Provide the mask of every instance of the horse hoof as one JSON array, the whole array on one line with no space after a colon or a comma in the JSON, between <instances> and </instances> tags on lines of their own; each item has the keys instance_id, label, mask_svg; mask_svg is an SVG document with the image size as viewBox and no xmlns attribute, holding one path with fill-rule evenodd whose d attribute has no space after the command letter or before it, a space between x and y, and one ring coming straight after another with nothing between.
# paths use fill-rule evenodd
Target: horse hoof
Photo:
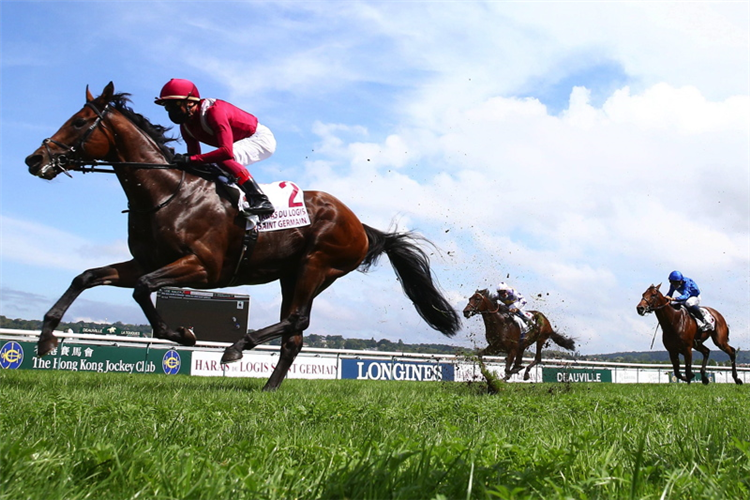
<instances>
[{"instance_id":1,"label":"horse hoof","mask_svg":"<svg viewBox=\"0 0 750 500\"><path fill-rule=\"evenodd\" d=\"M242 352L232 346L226 348L221 360L221 364L227 364L238 361L243 358Z\"/></svg>"},{"instance_id":2,"label":"horse hoof","mask_svg":"<svg viewBox=\"0 0 750 500\"><path fill-rule=\"evenodd\" d=\"M743 385L743 381L740 379L739 378L735 379L736 386L737 385Z\"/></svg>"},{"instance_id":3,"label":"horse hoof","mask_svg":"<svg viewBox=\"0 0 750 500\"><path fill-rule=\"evenodd\" d=\"M709 383L709 379L706 377L702 377L701 382L702 380L703 385L708 385Z\"/></svg>"},{"instance_id":4,"label":"horse hoof","mask_svg":"<svg viewBox=\"0 0 750 500\"><path fill-rule=\"evenodd\" d=\"M192 328L178 327L177 331L180 337L179 338L178 343L184 346L193 346L197 343L197 338L194 333Z\"/></svg>"},{"instance_id":5,"label":"horse hoof","mask_svg":"<svg viewBox=\"0 0 750 500\"><path fill-rule=\"evenodd\" d=\"M43 340L39 339L37 346L37 357L42 357L50 353L57 348L59 342L57 338L52 336Z\"/></svg>"}]
</instances>

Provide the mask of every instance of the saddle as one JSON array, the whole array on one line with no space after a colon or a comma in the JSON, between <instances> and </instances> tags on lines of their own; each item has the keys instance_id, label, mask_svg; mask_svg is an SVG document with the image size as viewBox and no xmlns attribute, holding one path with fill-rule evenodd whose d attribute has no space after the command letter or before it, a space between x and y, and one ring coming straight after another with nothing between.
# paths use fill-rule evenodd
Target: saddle
<instances>
[{"instance_id":1,"label":"saddle","mask_svg":"<svg viewBox=\"0 0 750 500\"><path fill-rule=\"evenodd\" d=\"M702 325L699 319L683 304L680 304L675 307L678 308L685 308L689 315L695 320L698 327L700 331L715 330L716 324L716 320L715 318L708 309L704 307L699 307L702 313L706 323Z\"/></svg>"}]
</instances>

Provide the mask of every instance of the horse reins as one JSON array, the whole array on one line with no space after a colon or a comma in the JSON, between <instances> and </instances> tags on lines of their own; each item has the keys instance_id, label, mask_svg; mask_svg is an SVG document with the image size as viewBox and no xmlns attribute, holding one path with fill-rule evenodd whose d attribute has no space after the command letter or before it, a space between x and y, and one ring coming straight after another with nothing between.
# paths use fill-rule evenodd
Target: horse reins
<instances>
[{"instance_id":1,"label":"horse reins","mask_svg":"<svg viewBox=\"0 0 750 500\"><path fill-rule=\"evenodd\" d=\"M84 150L84 145L96 128L101 124L104 126L103 120L105 115L109 110L110 106L108 103L101 112L92 102L86 102L84 106L89 108L98 116L94 121L79 139L75 145L70 146L50 138L43 139L42 143L54 167L72 178L65 166L77 161L67 157L65 153L77 154L78 150ZM53 155L48 145L51 143L65 149L63 154Z\"/></svg>"},{"instance_id":2,"label":"horse reins","mask_svg":"<svg viewBox=\"0 0 750 500\"><path fill-rule=\"evenodd\" d=\"M144 169L173 169L177 165L170 163L111 162L90 161L69 157L65 153L76 155L85 150L84 146L96 128L100 125L106 129L105 116L110 109L109 102L101 111L91 102L86 102L84 106L92 110L98 116L73 147L48 137L41 142L44 147L53 167L72 178L68 170L79 171L83 173L117 173L113 170L96 168L100 166L125 167ZM184 182L186 174L185 170L182 170L182 176L176 190L168 199L156 206L148 209L131 209L123 210L123 213L132 212L145 213L156 212L168 204L176 197ZM63 153L54 155L49 147L50 143L65 149Z\"/></svg>"}]
</instances>

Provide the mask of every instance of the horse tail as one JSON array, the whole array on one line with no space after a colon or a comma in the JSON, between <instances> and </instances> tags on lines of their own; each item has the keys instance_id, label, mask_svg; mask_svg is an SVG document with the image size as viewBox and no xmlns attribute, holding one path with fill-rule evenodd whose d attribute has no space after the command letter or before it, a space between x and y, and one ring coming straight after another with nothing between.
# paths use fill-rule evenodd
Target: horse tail
<instances>
[{"instance_id":1,"label":"horse tail","mask_svg":"<svg viewBox=\"0 0 750 500\"><path fill-rule=\"evenodd\" d=\"M385 233L363 224L369 243L368 251L360 267L360 271L365 272L372 266L376 264L379 258L383 253L387 255L407 297L411 300L420 316L434 329L450 337L454 336L460 328L460 319L457 313L444 297L435 283L430 267L429 256L416 244L417 240L429 241L423 237L412 232L398 233Z\"/></svg>"},{"instance_id":2,"label":"horse tail","mask_svg":"<svg viewBox=\"0 0 750 500\"><path fill-rule=\"evenodd\" d=\"M557 345L571 351L575 351L575 342L574 340L556 332L552 330L550 337Z\"/></svg>"}]
</instances>

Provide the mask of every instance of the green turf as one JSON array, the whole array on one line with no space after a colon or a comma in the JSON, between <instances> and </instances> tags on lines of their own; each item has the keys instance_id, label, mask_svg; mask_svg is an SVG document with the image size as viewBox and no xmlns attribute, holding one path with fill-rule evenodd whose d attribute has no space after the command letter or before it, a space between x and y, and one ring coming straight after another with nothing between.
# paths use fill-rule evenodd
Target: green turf
<instances>
[{"instance_id":1,"label":"green turf","mask_svg":"<svg viewBox=\"0 0 750 500\"><path fill-rule=\"evenodd\" d=\"M0 499L290 499L294 498L405 499L529 498L622 499L730 499L750 497L750 388L732 385L503 384L498 394L488 395L483 384L404 382L287 380L276 394L260 392L265 380L0 370Z\"/></svg>"}]
</instances>

